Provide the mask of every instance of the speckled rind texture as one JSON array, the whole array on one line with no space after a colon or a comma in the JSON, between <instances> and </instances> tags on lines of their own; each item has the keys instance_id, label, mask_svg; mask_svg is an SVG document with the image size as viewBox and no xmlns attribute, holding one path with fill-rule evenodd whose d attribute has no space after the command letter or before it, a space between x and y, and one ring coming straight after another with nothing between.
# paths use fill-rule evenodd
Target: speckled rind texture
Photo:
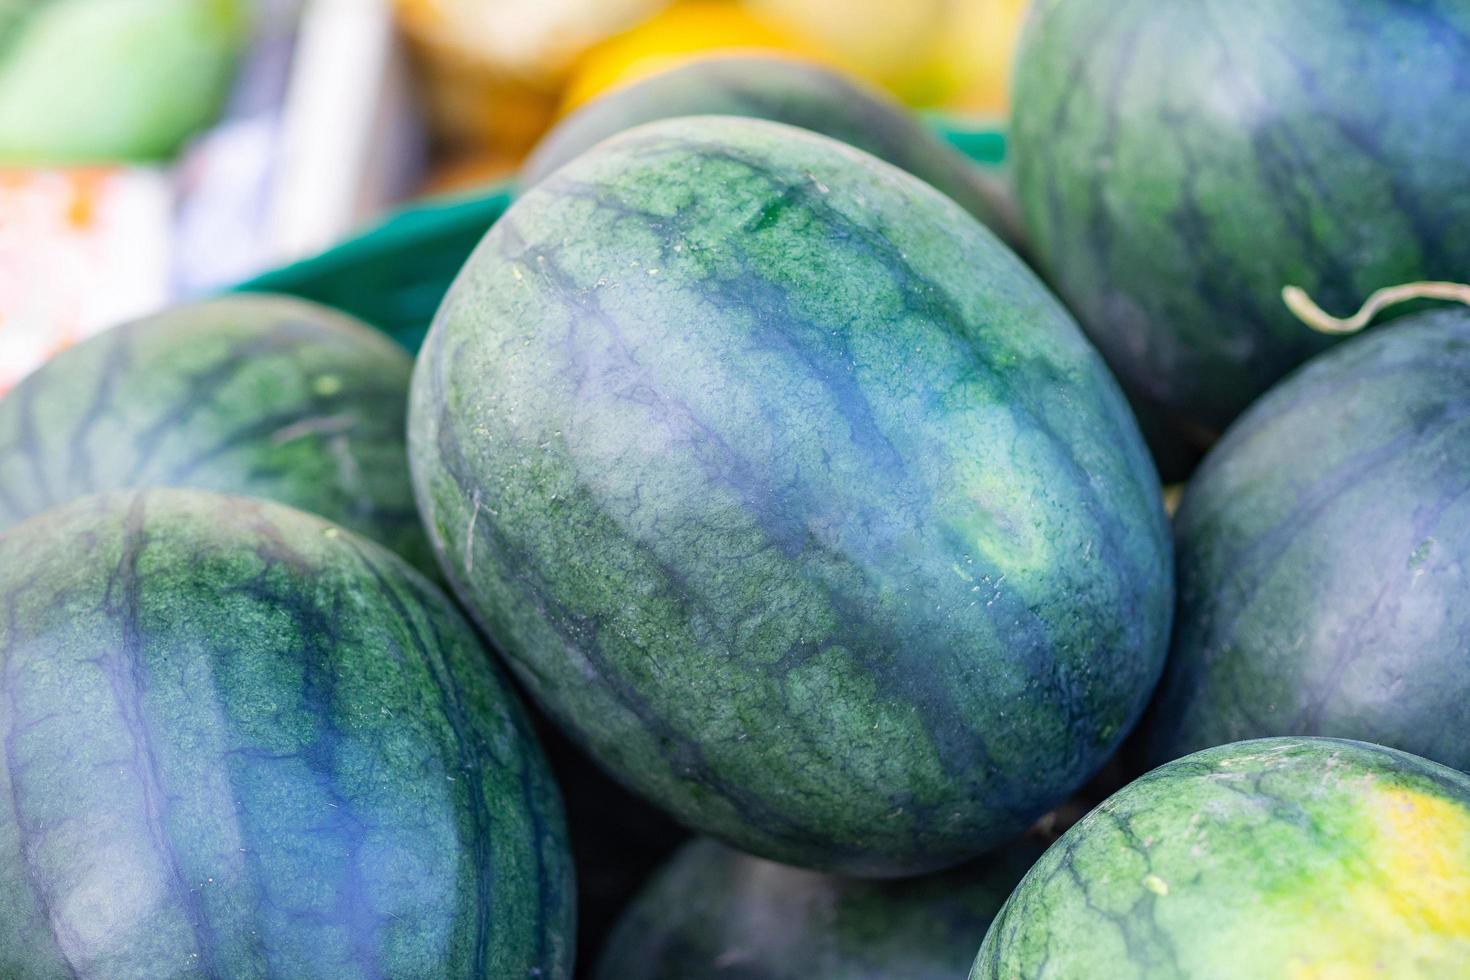
<instances>
[{"instance_id":1,"label":"speckled rind texture","mask_svg":"<svg viewBox=\"0 0 1470 980\"><path fill-rule=\"evenodd\" d=\"M387 551L334 525L279 505L188 490L148 490L84 498L0 534L0 792L0 976L22 980L413 978L564 978L570 975L572 887L559 799L521 712L466 622L429 582Z\"/></svg>"},{"instance_id":2,"label":"speckled rind texture","mask_svg":"<svg viewBox=\"0 0 1470 980\"><path fill-rule=\"evenodd\" d=\"M911 173L950 196L997 232L1009 226L1004 216L1011 208L968 161L919 123L907 109L884 94L823 67L786 58L743 55L707 58L664 72L601 97L564 121L544 139L522 172L522 185L529 187L608 137L643 124L684 116L723 115L762 119L797 126L853 145Z\"/></svg>"},{"instance_id":3,"label":"speckled rind texture","mask_svg":"<svg viewBox=\"0 0 1470 980\"><path fill-rule=\"evenodd\" d=\"M0 529L63 502L93 493L152 486L184 486L274 500L322 516L382 543L426 572L435 567L414 506L405 449L406 411L412 360L368 325L321 306L285 297L241 295L184 306L110 330L56 356L0 401Z\"/></svg>"},{"instance_id":4,"label":"speckled rind texture","mask_svg":"<svg viewBox=\"0 0 1470 980\"><path fill-rule=\"evenodd\" d=\"M1366 743L1310 738L1280 738L1213 748L1155 770L1116 794L1063 836L1030 871L990 928L970 980L1045 978L1049 980L1211 980L1222 977L1377 977L1429 980L1462 976L1470 957L1470 777L1420 758Z\"/></svg>"},{"instance_id":5,"label":"speckled rind texture","mask_svg":"<svg viewBox=\"0 0 1470 980\"><path fill-rule=\"evenodd\" d=\"M986 860L945 874L895 882L871 882L796 869L744 855L707 839L686 845L631 906L611 938L595 975L596 980L950 980L964 976L991 920L1041 851L1036 845L1018 846Z\"/></svg>"},{"instance_id":6,"label":"speckled rind texture","mask_svg":"<svg viewBox=\"0 0 1470 980\"><path fill-rule=\"evenodd\" d=\"M1017 188L1031 245L1045 270L1128 388L1218 433L1261 392L1332 341L1303 327L1280 301L1283 286L1300 285L1332 312L1348 316L1377 288L1426 279L1464 280L1470 267L1470 192L1470 4L1462 0L1177 0L1037 0L1018 57L1012 148Z\"/></svg>"},{"instance_id":7,"label":"speckled rind texture","mask_svg":"<svg viewBox=\"0 0 1470 980\"><path fill-rule=\"evenodd\" d=\"M1117 386L1063 309L1007 249L954 203L908 175L848 146L788 126L722 117L661 122L615 137L524 196L488 235L442 306L415 373L409 445L419 503L447 576L544 707L616 776L694 828L776 861L868 875L914 873L955 864L1009 838L1087 779L1133 725L1159 674L1172 611L1172 555L1155 474Z\"/></svg>"},{"instance_id":8,"label":"speckled rind texture","mask_svg":"<svg viewBox=\"0 0 1470 980\"><path fill-rule=\"evenodd\" d=\"M1147 736L1156 763L1211 745L1271 735L1306 734L1360 739L1385 744L1464 770L1470 769L1470 675L1465 667L1470 630L1470 316L1470 310L1453 308L1395 321L1319 357L1263 398L1231 429L1189 486L1177 518L1180 605L1172 653Z\"/></svg>"}]
</instances>

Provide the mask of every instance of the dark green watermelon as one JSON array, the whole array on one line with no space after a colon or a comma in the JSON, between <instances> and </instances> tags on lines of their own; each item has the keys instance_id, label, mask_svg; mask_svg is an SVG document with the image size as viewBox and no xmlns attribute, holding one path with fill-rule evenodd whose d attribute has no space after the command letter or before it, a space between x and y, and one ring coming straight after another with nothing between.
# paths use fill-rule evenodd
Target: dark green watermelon
<instances>
[{"instance_id":1,"label":"dark green watermelon","mask_svg":"<svg viewBox=\"0 0 1470 980\"><path fill-rule=\"evenodd\" d=\"M1364 742L1282 737L1213 748L1155 770L1121 790L1064 835L1030 871L992 924L971 974L971 980L1043 977L1053 980L1214 980L1218 978L1393 978L1404 980L1462 977L1470 958L1470 777L1424 759Z\"/></svg>"},{"instance_id":2,"label":"dark green watermelon","mask_svg":"<svg viewBox=\"0 0 1470 980\"><path fill-rule=\"evenodd\" d=\"M321 306L283 297L238 296L184 306L110 330L56 356L0 401L0 529L62 502L90 493L147 486L185 486L275 500L320 515L382 543L427 572L435 568L414 507L403 442L411 358L368 326Z\"/></svg>"},{"instance_id":3,"label":"dark green watermelon","mask_svg":"<svg viewBox=\"0 0 1470 980\"><path fill-rule=\"evenodd\" d=\"M609 136L647 123L684 116L717 115L757 118L789 124L831 137L864 150L921 178L951 197L992 228L1009 230L1016 224L1008 198L963 157L924 127L909 111L882 92L867 87L824 67L778 56L728 55L701 59L616 90L587 105L555 128L541 143L522 171L522 185L529 188Z\"/></svg>"},{"instance_id":4,"label":"dark green watermelon","mask_svg":"<svg viewBox=\"0 0 1470 980\"><path fill-rule=\"evenodd\" d=\"M415 372L409 443L419 503L447 576L547 711L616 776L694 828L771 859L864 875L914 873L955 864L1009 838L1088 779L1133 725L1160 671L1172 610L1172 556L1155 474L1116 384L1063 309L1016 258L953 202L911 176L841 143L771 122L720 117L659 122L612 139L528 192L490 232L441 308Z\"/></svg>"},{"instance_id":5,"label":"dark green watermelon","mask_svg":"<svg viewBox=\"0 0 1470 980\"><path fill-rule=\"evenodd\" d=\"M1401 319L1319 356L1251 408L1216 447L1188 488L1177 517L1180 602L1173 651L1147 735L1153 757L1160 762L1209 745L1267 735L1320 734L1382 743L1470 771L1470 670L1465 640L1470 628L1470 419L1470 310L1454 308Z\"/></svg>"},{"instance_id":6,"label":"dark green watermelon","mask_svg":"<svg viewBox=\"0 0 1470 980\"><path fill-rule=\"evenodd\" d=\"M1332 341L1303 327L1280 301L1283 286L1299 285L1339 316L1353 313L1376 288L1425 279L1462 280L1470 269L1470 5L1462 0L1037 0L1018 57L1012 142L1015 177L1031 248L1128 389L1184 418L1203 438L1218 432L1270 385Z\"/></svg>"},{"instance_id":7,"label":"dark green watermelon","mask_svg":"<svg viewBox=\"0 0 1470 980\"><path fill-rule=\"evenodd\" d=\"M995 857L941 875L894 882L872 882L805 871L747 856L706 839L687 844L636 900L616 929L594 975L599 980L953 980L966 972L990 922L1040 852L1034 845L1016 846Z\"/></svg>"},{"instance_id":8,"label":"dark green watermelon","mask_svg":"<svg viewBox=\"0 0 1470 980\"><path fill-rule=\"evenodd\" d=\"M0 976L22 980L57 978L550 978L570 975L572 887L558 795L523 716L466 623L434 587L388 551L316 517L262 501L168 488L84 498L0 534L0 728L4 733L0 790Z\"/></svg>"}]
</instances>

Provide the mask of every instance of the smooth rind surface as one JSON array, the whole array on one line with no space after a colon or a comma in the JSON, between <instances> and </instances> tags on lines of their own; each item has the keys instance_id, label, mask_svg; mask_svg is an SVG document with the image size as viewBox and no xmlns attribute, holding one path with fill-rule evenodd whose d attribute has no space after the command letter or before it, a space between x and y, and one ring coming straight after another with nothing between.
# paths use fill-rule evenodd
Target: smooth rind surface
<instances>
[{"instance_id":1,"label":"smooth rind surface","mask_svg":"<svg viewBox=\"0 0 1470 980\"><path fill-rule=\"evenodd\" d=\"M54 357L0 401L0 529L71 499L97 492L152 486L184 486L274 500L320 515L382 543L422 569L434 573L434 561L419 522L407 469L405 430L411 358L367 325L312 303L280 297L241 295L180 307L112 329Z\"/></svg>"},{"instance_id":2,"label":"smooth rind surface","mask_svg":"<svg viewBox=\"0 0 1470 980\"><path fill-rule=\"evenodd\" d=\"M1152 0L1037 0L1019 55L1011 150L1029 240L1043 267L1128 388L1216 434L1271 384L1333 341L1301 325L1280 300L1283 287L1300 286L1332 313L1349 315L1377 288L1428 279L1463 280L1470 268L1470 185L1463 177L1470 151L1470 5L1461 0L1300 0L1184 0L1161 6Z\"/></svg>"},{"instance_id":3,"label":"smooth rind surface","mask_svg":"<svg viewBox=\"0 0 1470 980\"><path fill-rule=\"evenodd\" d=\"M992 925L971 974L971 980L1044 977L1050 980L1204 980L1221 977L1367 977L1387 974L1412 980L1459 976L1470 959L1470 777L1426 760L1363 742L1283 737L1209 749L1155 770L1113 796L1055 843L1027 875Z\"/></svg>"},{"instance_id":4,"label":"smooth rind surface","mask_svg":"<svg viewBox=\"0 0 1470 980\"><path fill-rule=\"evenodd\" d=\"M559 799L523 717L468 626L435 588L389 552L317 518L277 505L192 491L156 490L83 499L0 534L0 734L0 791L0 975L10 978L477 978L567 977L570 973L571 885Z\"/></svg>"},{"instance_id":5,"label":"smooth rind surface","mask_svg":"<svg viewBox=\"0 0 1470 980\"><path fill-rule=\"evenodd\" d=\"M1211 745L1272 735L1327 735L1386 744L1462 770L1470 769L1470 680L1465 657L1470 628L1470 408L1470 311L1452 308L1399 320L1323 354L1280 385L1237 422L1191 482L1176 520L1180 596L1173 650L1146 733L1155 763Z\"/></svg>"},{"instance_id":6,"label":"smooth rind surface","mask_svg":"<svg viewBox=\"0 0 1470 980\"><path fill-rule=\"evenodd\" d=\"M768 122L722 118L663 122L616 137L525 195L493 229L446 300L417 366L410 420L411 457L419 503L447 576L546 709L619 778L694 827L772 859L862 874L914 873L956 863L1012 836L1088 778L1132 726L1158 675L1172 608L1171 552L1154 472L1116 385L1063 310L1008 251L948 199L901 171L834 141Z\"/></svg>"}]
</instances>

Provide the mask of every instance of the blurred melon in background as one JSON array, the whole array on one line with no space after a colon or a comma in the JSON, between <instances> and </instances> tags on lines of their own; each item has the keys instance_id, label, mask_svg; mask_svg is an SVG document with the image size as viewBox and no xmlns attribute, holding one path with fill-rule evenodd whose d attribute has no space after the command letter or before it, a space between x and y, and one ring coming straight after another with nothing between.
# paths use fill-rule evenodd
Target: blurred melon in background
<instances>
[{"instance_id":1,"label":"blurred melon in background","mask_svg":"<svg viewBox=\"0 0 1470 980\"><path fill-rule=\"evenodd\" d=\"M783 55L825 64L882 87L910 105L990 123L1007 115L1012 58L1029 0L544 0L394 0L399 20L412 42L436 135L452 151L428 185L434 191L457 188L509 173L556 119L604 93L707 54L736 51Z\"/></svg>"},{"instance_id":2,"label":"blurred melon in background","mask_svg":"<svg viewBox=\"0 0 1470 980\"><path fill-rule=\"evenodd\" d=\"M1010 67L1028 0L746 0L748 7L773 21L812 38L913 106L957 109L979 114L1002 116L1008 111Z\"/></svg>"},{"instance_id":3,"label":"blurred melon in background","mask_svg":"<svg viewBox=\"0 0 1470 980\"><path fill-rule=\"evenodd\" d=\"M732 0L683 0L639 25L596 46L582 58L562 98L561 112L568 112L609 91L662 72L699 57L718 52L742 51L778 55L783 54L853 70L829 49L789 26L784 26Z\"/></svg>"},{"instance_id":4,"label":"blurred melon in background","mask_svg":"<svg viewBox=\"0 0 1470 980\"><path fill-rule=\"evenodd\" d=\"M172 157L189 138L214 121L221 108L251 26L251 0L0 0L0 163L41 165L160 160Z\"/></svg>"},{"instance_id":5,"label":"blurred melon in background","mask_svg":"<svg viewBox=\"0 0 1470 980\"><path fill-rule=\"evenodd\" d=\"M440 141L512 160L524 154L552 121L563 90L580 57L595 44L650 17L668 5L668 0L394 0L399 20L412 45L431 122Z\"/></svg>"},{"instance_id":6,"label":"blurred melon in background","mask_svg":"<svg viewBox=\"0 0 1470 980\"><path fill-rule=\"evenodd\" d=\"M941 107L964 113L996 119L1006 119L1009 115L1014 58L1031 0L974 0L967 15L961 17L961 28L945 39L941 46L940 62L964 67L957 75L962 79L955 92L946 98Z\"/></svg>"}]
</instances>

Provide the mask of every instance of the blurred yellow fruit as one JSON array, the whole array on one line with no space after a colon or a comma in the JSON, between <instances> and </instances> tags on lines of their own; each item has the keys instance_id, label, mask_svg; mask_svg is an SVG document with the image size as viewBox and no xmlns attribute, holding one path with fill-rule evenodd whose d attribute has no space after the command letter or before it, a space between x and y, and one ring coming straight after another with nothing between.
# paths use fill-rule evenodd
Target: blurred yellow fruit
<instances>
[{"instance_id":1,"label":"blurred yellow fruit","mask_svg":"<svg viewBox=\"0 0 1470 980\"><path fill-rule=\"evenodd\" d=\"M746 0L751 9L814 38L913 105L930 106L956 105L970 110L1000 113L1007 108L1011 57L1028 0Z\"/></svg>"},{"instance_id":2,"label":"blurred yellow fruit","mask_svg":"<svg viewBox=\"0 0 1470 980\"><path fill-rule=\"evenodd\" d=\"M398 18L413 47L436 132L453 142L482 146L513 155L524 151L540 135L554 114L559 94L578 58L599 41L659 12L670 0L394 0Z\"/></svg>"},{"instance_id":3,"label":"blurred yellow fruit","mask_svg":"<svg viewBox=\"0 0 1470 980\"><path fill-rule=\"evenodd\" d=\"M789 27L778 26L769 19L728 0L684 0L626 32L610 38L585 55L562 100L562 112L569 111L610 90L663 71L712 51L757 50L835 64L837 59L828 50Z\"/></svg>"},{"instance_id":4,"label":"blurred yellow fruit","mask_svg":"<svg viewBox=\"0 0 1470 980\"><path fill-rule=\"evenodd\" d=\"M396 0L401 18L411 31L503 71L533 81L553 82L563 77L576 59L591 46L667 7L669 0Z\"/></svg>"},{"instance_id":5,"label":"blurred yellow fruit","mask_svg":"<svg viewBox=\"0 0 1470 980\"><path fill-rule=\"evenodd\" d=\"M1016 50L1031 0L974 0L967 15L941 46L940 64L954 65L958 69L953 74L957 84L957 90L943 100L947 107L998 117L1008 114L1010 105L1010 87Z\"/></svg>"}]
</instances>

